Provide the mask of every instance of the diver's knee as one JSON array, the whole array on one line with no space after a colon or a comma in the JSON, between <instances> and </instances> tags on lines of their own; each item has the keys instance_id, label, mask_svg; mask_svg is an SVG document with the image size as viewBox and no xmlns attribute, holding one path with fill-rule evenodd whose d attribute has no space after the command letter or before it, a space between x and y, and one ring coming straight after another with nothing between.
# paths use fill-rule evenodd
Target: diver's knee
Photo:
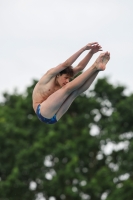
<instances>
[{"instance_id":1,"label":"diver's knee","mask_svg":"<svg viewBox=\"0 0 133 200\"><path fill-rule=\"evenodd\" d=\"M61 88L63 89L67 92L71 92L72 90L71 84L69 83L65 85Z\"/></svg>"}]
</instances>

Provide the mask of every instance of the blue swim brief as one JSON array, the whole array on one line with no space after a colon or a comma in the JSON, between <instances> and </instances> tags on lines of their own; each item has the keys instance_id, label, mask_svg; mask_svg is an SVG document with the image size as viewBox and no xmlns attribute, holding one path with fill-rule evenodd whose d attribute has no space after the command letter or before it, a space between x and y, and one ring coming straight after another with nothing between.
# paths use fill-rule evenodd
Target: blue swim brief
<instances>
[{"instance_id":1,"label":"blue swim brief","mask_svg":"<svg viewBox=\"0 0 133 200\"><path fill-rule=\"evenodd\" d=\"M56 118L56 114L50 119L48 119L42 116L40 112L40 106L42 105L39 104L36 110L36 114L40 121L41 121L48 124L53 124L57 122Z\"/></svg>"}]
</instances>

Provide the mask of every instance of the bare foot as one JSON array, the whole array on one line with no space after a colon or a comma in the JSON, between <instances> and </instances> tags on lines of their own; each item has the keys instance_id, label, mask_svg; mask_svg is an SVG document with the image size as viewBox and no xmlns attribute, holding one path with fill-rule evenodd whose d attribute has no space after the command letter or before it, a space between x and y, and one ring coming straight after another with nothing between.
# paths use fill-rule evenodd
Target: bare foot
<instances>
[{"instance_id":1,"label":"bare foot","mask_svg":"<svg viewBox=\"0 0 133 200\"><path fill-rule=\"evenodd\" d=\"M110 58L110 53L108 52L104 52L106 53L101 53L100 55L96 60L94 64L95 68L99 71L104 71L106 67L106 65Z\"/></svg>"}]
</instances>

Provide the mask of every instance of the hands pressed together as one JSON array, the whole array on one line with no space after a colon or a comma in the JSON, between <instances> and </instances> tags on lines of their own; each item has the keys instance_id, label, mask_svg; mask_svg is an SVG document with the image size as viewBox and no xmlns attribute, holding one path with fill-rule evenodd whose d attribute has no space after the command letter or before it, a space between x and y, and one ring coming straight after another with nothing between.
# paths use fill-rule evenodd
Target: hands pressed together
<instances>
[{"instance_id":1,"label":"hands pressed together","mask_svg":"<svg viewBox=\"0 0 133 200\"><path fill-rule=\"evenodd\" d=\"M99 52L97 51L102 51L102 47L97 43L99 42L91 42L93 43L88 43L85 47L86 50L91 50L91 51L93 54Z\"/></svg>"}]
</instances>

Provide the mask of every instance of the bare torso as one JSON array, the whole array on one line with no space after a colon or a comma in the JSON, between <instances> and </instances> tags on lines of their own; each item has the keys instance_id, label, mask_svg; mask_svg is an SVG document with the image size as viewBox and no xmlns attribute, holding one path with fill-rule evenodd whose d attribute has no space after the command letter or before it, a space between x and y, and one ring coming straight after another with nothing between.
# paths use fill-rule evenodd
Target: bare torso
<instances>
[{"instance_id":1,"label":"bare torso","mask_svg":"<svg viewBox=\"0 0 133 200\"><path fill-rule=\"evenodd\" d=\"M36 111L38 104L40 104L44 101L52 94L61 88L59 87L61 86L57 86L55 81L55 77L54 77L47 83L43 82L45 83L39 82L37 83L33 91L32 98L33 104L33 108L35 112L36 112Z\"/></svg>"}]
</instances>

